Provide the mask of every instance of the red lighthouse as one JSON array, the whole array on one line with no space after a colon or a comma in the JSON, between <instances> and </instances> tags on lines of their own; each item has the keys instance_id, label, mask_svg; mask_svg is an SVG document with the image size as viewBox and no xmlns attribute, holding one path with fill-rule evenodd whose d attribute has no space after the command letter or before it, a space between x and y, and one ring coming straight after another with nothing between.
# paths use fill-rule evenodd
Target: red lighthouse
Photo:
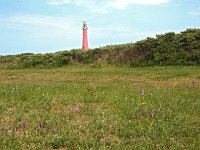
<instances>
[{"instance_id":1,"label":"red lighthouse","mask_svg":"<svg viewBox=\"0 0 200 150\"><path fill-rule=\"evenodd\" d=\"M87 32L88 28L86 22L87 21L83 21L83 28L82 26L83 31L83 35L82 48L83 51L88 51L88 36Z\"/></svg>"}]
</instances>

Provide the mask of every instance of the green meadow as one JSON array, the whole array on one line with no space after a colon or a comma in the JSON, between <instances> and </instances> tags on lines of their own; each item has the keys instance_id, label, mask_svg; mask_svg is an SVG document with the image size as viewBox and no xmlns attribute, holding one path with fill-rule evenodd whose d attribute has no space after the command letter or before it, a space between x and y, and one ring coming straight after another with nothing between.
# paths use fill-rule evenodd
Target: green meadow
<instances>
[{"instance_id":1,"label":"green meadow","mask_svg":"<svg viewBox=\"0 0 200 150\"><path fill-rule=\"evenodd\" d=\"M36 149L89 150L132 150L136 149L153 150L185 149L192 150L200 149L200 67L190 66L183 67L179 66L167 67L137 67L133 68L120 66L92 66L80 65L78 66L69 66L61 68L47 69L13 69L9 70L5 69L0 69L0 149L5 150L9 149L18 150L25 149L29 150Z\"/></svg>"}]
</instances>

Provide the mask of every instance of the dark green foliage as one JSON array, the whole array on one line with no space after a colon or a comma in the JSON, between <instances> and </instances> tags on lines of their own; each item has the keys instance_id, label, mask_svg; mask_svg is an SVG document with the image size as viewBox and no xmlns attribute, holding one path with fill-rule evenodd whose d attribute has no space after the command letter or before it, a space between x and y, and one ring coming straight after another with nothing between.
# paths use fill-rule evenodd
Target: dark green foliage
<instances>
[{"instance_id":1,"label":"dark green foliage","mask_svg":"<svg viewBox=\"0 0 200 150\"><path fill-rule=\"evenodd\" d=\"M62 148L66 146L66 141L67 141L65 137L62 135L56 135L50 143L50 144L54 150L55 149Z\"/></svg>"},{"instance_id":2,"label":"dark green foliage","mask_svg":"<svg viewBox=\"0 0 200 150\"><path fill-rule=\"evenodd\" d=\"M103 47L91 49L86 53L79 49L68 51L61 51L56 53L46 54L36 54L28 53L17 55L4 56L0 56L0 68L45 68L60 67L65 65L81 63L84 64L112 64L119 65L142 66L165 65L200 65L200 29L189 29L177 34L173 32L157 35L156 34L156 38L149 38L149 37L144 40L139 41L135 43L130 43L118 45L110 45Z\"/></svg>"}]
</instances>

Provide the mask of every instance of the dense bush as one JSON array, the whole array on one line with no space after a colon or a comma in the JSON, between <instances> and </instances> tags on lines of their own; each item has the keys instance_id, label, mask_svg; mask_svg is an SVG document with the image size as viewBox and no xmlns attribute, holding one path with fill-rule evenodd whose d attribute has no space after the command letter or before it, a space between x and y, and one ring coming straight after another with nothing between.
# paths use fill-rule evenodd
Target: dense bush
<instances>
[{"instance_id":1,"label":"dense bush","mask_svg":"<svg viewBox=\"0 0 200 150\"><path fill-rule=\"evenodd\" d=\"M18 55L8 56L0 56L0 68L31 68L35 67L40 68L44 68L59 67L70 64L75 64L79 63L86 64L108 64L123 65L123 64L132 66L167 65L200 65L200 29L188 29L178 34L171 32L158 35L154 38L149 38L149 37L144 40L139 41L135 43L131 43L118 45L110 45L103 47L91 49L86 53L79 49L74 49L70 51L61 51L56 53L46 54L37 54L27 53Z\"/></svg>"}]
</instances>

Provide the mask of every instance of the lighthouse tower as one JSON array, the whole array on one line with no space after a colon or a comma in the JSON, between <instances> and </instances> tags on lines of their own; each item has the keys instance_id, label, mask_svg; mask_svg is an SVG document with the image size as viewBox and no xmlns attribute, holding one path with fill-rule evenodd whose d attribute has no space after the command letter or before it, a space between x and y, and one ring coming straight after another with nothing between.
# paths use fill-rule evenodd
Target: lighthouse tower
<instances>
[{"instance_id":1,"label":"lighthouse tower","mask_svg":"<svg viewBox=\"0 0 200 150\"><path fill-rule=\"evenodd\" d=\"M88 28L86 22L87 21L83 21L83 28L82 26L83 31L83 35L82 48L83 51L88 51L88 36L87 32Z\"/></svg>"}]
</instances>

